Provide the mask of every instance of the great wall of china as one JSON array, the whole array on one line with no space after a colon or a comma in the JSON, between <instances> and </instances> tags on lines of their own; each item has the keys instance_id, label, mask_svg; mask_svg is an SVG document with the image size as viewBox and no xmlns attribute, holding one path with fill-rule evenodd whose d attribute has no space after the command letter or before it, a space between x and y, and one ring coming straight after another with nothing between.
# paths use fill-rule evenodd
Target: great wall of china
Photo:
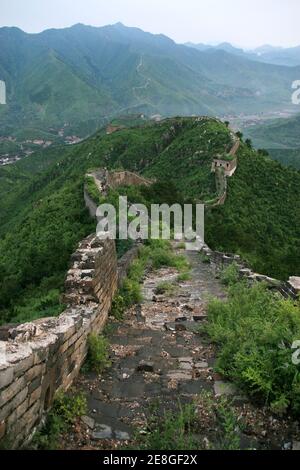
<instances>
[{"instance_id":1,"label":"great wall of china","mask_svg":"<svg viewBox=\"0 0 300 470\"><path fill-rule=\"evenodd\" d=\"M101 332L107 320L113 298L131 263L138 253L138 246L135 246L118 261L117 258L115 244L112 240L100 241L95 235L91 235L80 243L78 248L72 257L72 265L66 277L63 301L68 307L58 318L42 319L15 327L6 326L1 328L0 371L0 440L6 437L14 448L30 439L36 429L42 422L53 401L55 393L69 388L78 374L87 354L87 340L89 334ZM129 172L116 173L111 175L104 171L100 174L109 176L106 181L107 185L130 184L147 184L147 180ZM85 202L92 215L95 216L90 198ZM85 191L85 198L89 197Z\"/></svg>"},{"instance_id":2,"label":"great wall of china","mask_svg":"<svg viewBox=\"0 0 300 470\"><path fill-rule=\"evenodd\" d=\"M107 320L114 295L125 276L132 261L138 255L137 245L118 261L114 242L109 240L100 241L95 235L91 235L80 243L78 248L72 257L72 265L67 275L65 286L64 302L67 306L66 310L57 318L42 319L15 327L1 328L0 335L0 440L7 437L15 449L30 439L37 428L42 424L57 391L69 389L78 374L87 354L87 339L91 332L97 333L101 332ZM219 269L234 262L238 265L241 276L247 277L251 282L263 281L286 296L296 298L300 292L300 278L292 278L284 283L255 273L237 256L213 251L203 243L200 250L211 259L212 265ZM119 185L151 184L151 181L129 172L121 172L109 173L105 170L99 170L96 174L92 173L99 190L105 193L109 187L115 187ZM85 190L84 196L86 205L91 215L95 217L96 205ZM240 146L235 143L234 157ZM220 203L225 203L226 193Z\"/></svg>"}]
</instances>

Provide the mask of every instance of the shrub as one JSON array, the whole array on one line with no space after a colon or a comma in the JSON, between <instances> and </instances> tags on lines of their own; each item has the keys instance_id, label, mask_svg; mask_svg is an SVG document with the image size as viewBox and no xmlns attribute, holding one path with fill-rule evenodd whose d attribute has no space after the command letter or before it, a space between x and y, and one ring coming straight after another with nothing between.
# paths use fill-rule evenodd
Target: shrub
<instances>
[{"instance_id":1,"label":"shrub","mask_svg":"<svg viewBox=\"0 0 300 470\"><path fill-rule=\"evenodd\" d=\"M250 395L264 399L271 407L273 411L282 414L288 409L295 413L300 414L300 373L299 366L295 366L292 362L292 355L291 344L300 338L300 307L298 302L295 306L291 300L284 300L278 295L270 293L263 284L255 284L251 289L241 282L229 288L229 298L227 302L216 300L211 301L208 307L208 324L204 327L213 341L219 346L217 370L225 376L234 381Z\"/></svg>"},{"instance_id":2,"label":"shrub","mask_svg":"<svg viewBox=\"0 0 300 470\"><path fill-rule=\"evenodd\" d=\"M238 266L235 262L230 265L222 270L220 277L222 283L226 286L230 286L238 282L239 278L239 273Z\"/></svg>"},{"instance_id":3,"label":"shrub","mask_svg":"<svg viewBox=\"0 0 300 470\"><path fill-rule=\"evenodd\" d=\"M240 448L239 424L238 421L237 416L230 404L225 398L221 398L216 407L216 412L218 423L219 430L218 443L217 445L219 450L239 450Z\"/></svg>"},{"instance_id":4,"label":"shrub","mask_svg":"<svg viewBox=\"0 0 300 470\"><path fill-rule=\"evenodd\" d=\"M179 244L175 247L180 250L185 250L186 246L186 243L183 241L179 243L177 243Z\"/></svg>"},{"instance_id":5,"label":"shrub","mask_svg":"<svg viewBox=\"0 0 300 470\"><path fill-rule=\"evenodd\" d=\"M158 284L158 285L155 290L155 294L159 295L166 294L173 294L176 289L175 285L174 284L170 282L165 281Z\"/></svg>"},{"instance_id":6,"label":"shrub","mask_svg":"<svg viewBox=\"0 0 300 470\"><path fill-rule=\"evenodd\" d=\"M104 337L100 335L91 334L88 339L88 352L86 364L89 370L95 371L99 374L103 372L106 368L110 367L111 363L109 359L109 345L108 340Z\"/></svg>"},{"instance_id":7,"label":"shrub","mask_svg":"<svg viewBox=\"0 0 300 470\"><path fill-rule=\"evenodd\" d=\"M199 254L201 261L205 264L210 264L211 262L210 258L205 253L201 252Z\"/></svg>"},{"instance_id":8,"label":"shrub","mask_svg":"<svg viewBox=\"0 0 300 470\"><path fill-rule=\"evenodd\" d=\"M193 450L197 449L197 442L193 434L192 429L193 423L196 419L195 408L193 405L180 406L179 411L175 413L169 412L165 412L163 418L155 414L152 415L148 422L148 433L144 436L142 436L137 439L138 449L141 450Z\"/></svg>"},{"instance_id":9,"label":"shrub","mask_svg":"<svg viewBox=\"0 0 300 470\"><path fill-rule=\"evenodd\" d=\"M132 305L140 303L142 301L141 286L139 282L131 279L127 277L124 282L121 292L125 300L125 304L128 308Z\"/></svg>"},{"instance_id":10,"label":"shrub","mask_svg":"<svg viewBox=\"0 0 300 470\"><path fill-rule=\"evenodd\" d=\"M192 278L190 273L188 272L184 272L180 274L179 274L177 278L177 282L183 282L191 280L191 278Z\"/></svg>"},{"instance_id":11,"label":"shrub","mask_svg":"<svg viewBox=\"0 0 300 470\"><path fill-rule=\"evenodd\" d=\"M209 392L202 392L197 397L194 403L183 405L180 402L177 411L166 411L162 414L158 403L151 411L151 415L147 423L147 433L143 435L138 434L136 438L137 450L198 450L206 448L218 450L238 450L240 447L240 427L243 423L239 421L235 410L230 402L225 398L215 399Z\"/></svg>"},{"instance_id":12,"label":"shrub","mask_svg":"<svg viewBox=\"0 0 300 470\"><path fill-rule=\"evenodd\" d=\"M140 303L142 299L141 283L146 269L148 268L158 269L162 267L174 267L180 271L187 275L186 271L189 269L189 264L185 256L177 255L173 253L171 245L169 241L161 240L153 240L149 239L146 243L140 250L138 259L133 262L129 270L128 275L113 301L111 313L117 320L122 320L125 310L133 305ZM171 294L170 286L165 285L166 290ZM173 285L173 290L176 288Z\"/></svg>"},{"instance_id":13,"label":"shrub","mask_svg":"<svg viewBox=\"0 0 300 470\"><path fill-rule=\"evenodd\" d=\"M150 243L148 253L150 260L151 265L154 269L158 269L162 267L173 267L181 271L185 271L189 269L189 264L187 258L183 255L177 255L172 251L172 247L169 241L163 240L151 240Z\"/></svg>"},{"instance_id":14,"label":"shrub","mask_svg":"<svg viewBox=\"0 0 300 470\"><path fill-rule=\"evenodd\" d=\"M59 392L54 401L53 406L47 417L46 422L42 430L35 434L30 447L39 450L56 450L59 446L59 441L62 434L68 431L78 418L87 413L87 403L86 398L82 393L72 394L66 394L63 392Z\"/></svg>"},{"instance_id":15,"label":"shrub","mask_svg":"<svg viewBox=\"0 0 300 470\"><path fill-rule=\"evenodd\" d=\"M114 298L112 303L111 314L115 319L120 321L123 319L123 315L126 308L126 303L124 298L122 294L119 292Z\"/></svg>"},{"instance_id":16,"label":"shrub","mask_svg":"<svg viewBox=\"0 0 300 470\"><path fill-rule=\"evenodd\" d=\"M101 196L98 188L93 177L87 176L85 178L85 188L88 194L91 198L96 204L100 204L101 202Z\"/></svg>"}]
</instances>

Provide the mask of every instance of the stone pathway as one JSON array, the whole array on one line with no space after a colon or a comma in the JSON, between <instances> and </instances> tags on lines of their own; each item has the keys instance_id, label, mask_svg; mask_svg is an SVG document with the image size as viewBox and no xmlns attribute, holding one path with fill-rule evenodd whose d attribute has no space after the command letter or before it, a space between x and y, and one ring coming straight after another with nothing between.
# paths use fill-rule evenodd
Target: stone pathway
<instances>
[{"instance_id":1,"label":"stone pathway","mask_svg":"<svg viewBox=\"0 0 300 470\"><path fill-rule=\"evenodd\" d=\"M108 337L111 347L112 367L100 377L93 374L81 375L76 384L77 389L84 391L88 399L88 415L82 419L84 430L70 435L66 444L66 448L104 448L113 449L132 438L136 430L142 431L145 426L146 418L151 415L151 406L156 405L162 414L165 409L176 410L179 403L191 403L202 391L208 391L215 395L234 395L242 408L241 413L247 415L251 423L252 415L234 387L226 383L214 373L212 368L215 361L214 349L197 331L200 324L206 320L206 305L210 297L226 298L223 288L215 277L210 265L202 262L198 253L188 251L187 255L191 264L191 280L180 283L176 282L179 274L173 269L163 269L146 275L143 284L144 302L128 311L122 323L113 323ZM163 282L173 282L178 286L172 294L156 295L157 286ZM265 441L264 419L261 415L262 437ZM268 428L273 426L268 421ZM250 446L247 440L245 447Z\"/></svg>"}]
</instances>

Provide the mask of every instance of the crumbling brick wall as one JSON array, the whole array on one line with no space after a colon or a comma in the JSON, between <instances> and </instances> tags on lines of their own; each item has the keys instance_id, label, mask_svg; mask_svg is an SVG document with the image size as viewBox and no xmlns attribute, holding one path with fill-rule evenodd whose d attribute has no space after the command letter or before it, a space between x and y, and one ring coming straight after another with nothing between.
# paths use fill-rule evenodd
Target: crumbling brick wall
<instances>
[{"instance_id":1,"label":"crumbling brick wall","mask_svg":"<svg viewBox=\"0 0 300 470\"><path fill-rule=\"evenodd\" d=\"M300 293L300 277L292 277L287 281L283 281L272 278L271 277L254 272L248 264L238 255L230 254L212 250L204 243L200 251L201 251L210 259L211 263L214 267L216 272L220 272L225 268L235 263L238 269L240 277L249 281L249 283L259 282L263 282L271 289L280 293L286 298L290 298L294 300L298 300Z\"/></svg>"},{"instance_id":2,"label":"crumbling brick wall","mask_svg":"<svg viewBox=\"0 0 300 470\"><path fill-rule=\"evenodd\" d=\"M52 403L55 393L61 389L67 390L77 376L86 356L88 335L92 332L97 333L101 331L106 322L113 298L118 286L118 270L115 243L111 240L101 241L93 235L82 241L72 258L72 266L67 275L64 301L68 307L58 318L42 319L8 330L6 341L0 342L0 439L7 437L13 447L17 447L30 437Z\"/></svg>"},{"instance_id":3,"label":"crumbling brick wall","mask_svg":"<svg viewBox=\"0 0 300 470\"><path fill-rule=\"evenodd\" d=\"M116 188L116 187L125 185L128 186L132 185L137 186L149 186L153 184L153 180L150 180L142 177L134 173L127 171L121 171L119 172L109 172L107 177L107 181L108 185L112 188Z\"/></svg>"}]
</instances>

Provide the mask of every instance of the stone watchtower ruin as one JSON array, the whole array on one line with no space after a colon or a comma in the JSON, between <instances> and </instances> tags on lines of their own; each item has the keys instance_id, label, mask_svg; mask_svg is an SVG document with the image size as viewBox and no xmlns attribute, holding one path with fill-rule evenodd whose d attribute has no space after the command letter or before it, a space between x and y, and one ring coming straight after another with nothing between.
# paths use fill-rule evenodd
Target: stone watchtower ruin
<instances>
[{"instance_id":1,"label":"stone watchtower ruin","mask_svg":"<svg viewBox=\"0 0 300 470\"><path fill-rule=\"evenodd\" d=\"M225 176L232 177L235 172L237 168L237 159L235 158L226 159L225 157L221 158L215 158L213 161L212 168L212 172L216 172L217 168L223 168L224 170Z\"/></svg>"}]
</instances>

